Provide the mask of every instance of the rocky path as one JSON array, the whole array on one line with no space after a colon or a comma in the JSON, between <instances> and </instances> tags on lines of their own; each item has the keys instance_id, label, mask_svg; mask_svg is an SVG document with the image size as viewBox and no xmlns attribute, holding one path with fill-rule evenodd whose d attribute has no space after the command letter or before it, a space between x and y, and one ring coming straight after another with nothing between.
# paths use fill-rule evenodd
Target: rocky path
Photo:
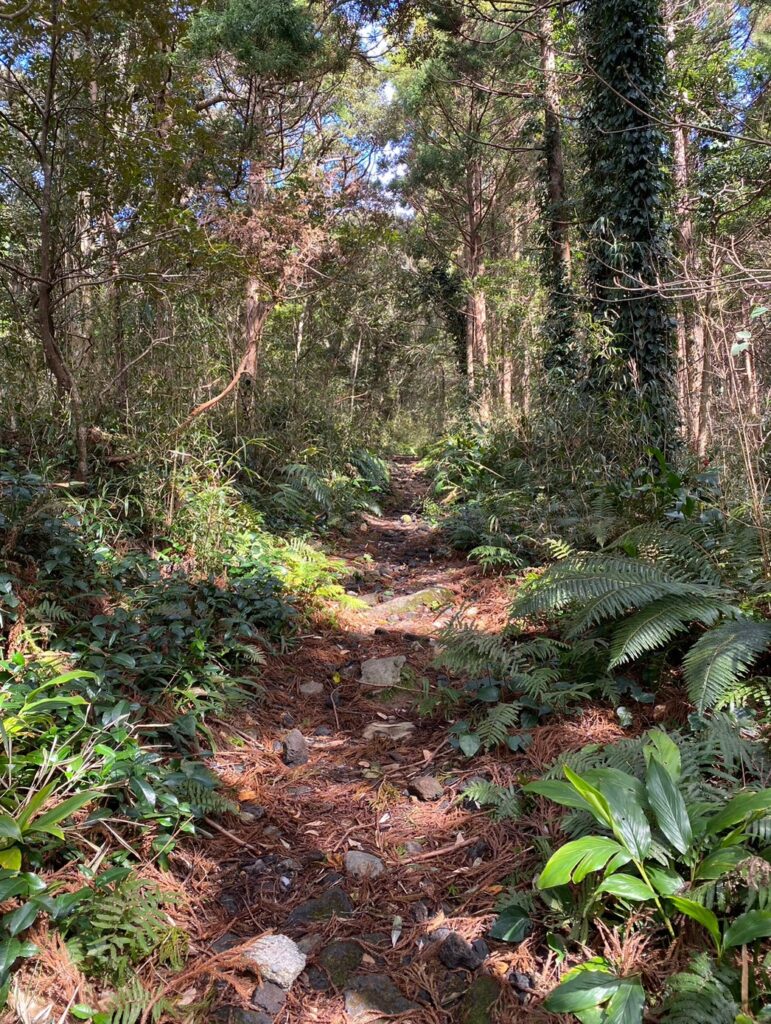
<instances>
[{"instance_id":1,"label":"rocky path","mask_svg":"<svg viewBox=\"0 0 771 1024\"><path fill-rule=\"evenodd\" d=\"M356 537L340 544L348 591L360 600L305 636L297 652L270 660L262 680L268 694L262 707L219 730L215 768L241 804L189 863L188 888L201 912L191 924L196 956L220 977L221 1004L213 1015L225 1024L373 1024L395 1018L410 1024L479 1024L515 1020L528 1011L533 965L527 942L514 948L488 939L502 882L522 861L523 845L510 824L496 823L461 796L470 776L506 779L497 761L467 763L449 749L446 722L421 708L425 690L451 684L433 665L437 633L456 612L487 627L499 627L505 615L506 591L448 550L439 534L419 514L426 486L414 462L403 460L394 464L394 499L386 515L366 519ZM248 964L258 964L262 984L249 975Z\"/></svg>"}]
</instances>

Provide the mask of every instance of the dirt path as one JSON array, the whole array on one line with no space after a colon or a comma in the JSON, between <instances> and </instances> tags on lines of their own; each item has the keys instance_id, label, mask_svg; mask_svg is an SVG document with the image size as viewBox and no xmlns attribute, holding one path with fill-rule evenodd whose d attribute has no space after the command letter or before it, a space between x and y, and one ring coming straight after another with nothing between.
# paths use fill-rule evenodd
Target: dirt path
<instances>
[{"instance_id":1,"label":"dirt path","mask_svg":"<svg viewBox=\"0 0 771 1024\"><path fill-rule=\"evenodd\" d=\"M347 587L370 605L342 612L335 623L304 637L298 651L268 663L263 680L268 695L262 708L221 731L215 770L238 795L242 815L224 820L236 840L217 832L190 866L189 887L204 895L194 952L237 968L237 957L264 931L285 936L298 946L307 963L288 991L270 984L251 994L255 982L241 989L242 1007L220 1007L216 1019L238 1024L370 1023L396 1015L410 1023L514 1021L529 998L507 979L515 969L521 982L534 965L527 943L517 947L486 940L501 883L522 862L524 841L514 830L456 799L471 775L506 780L511 774L494 759L468 764L449 749L445 722L419 714L424 679L436 682L434 637L457 610L486 627L500 626L505 614L506 590L450 551L419 510L427 485L412 460L394 463L394 499L383 518L368 517L355 539L342 543L340 555L349 568ZM286 981L303 965L294 946L274 939L260 953L263 976ZM361 685L361 666L371 658L406 657L399 685L381 691ZM238 1003L234 988L222 989L225 1003ZM405 597L426 590L419 602Z\"/></svg>"}]
</instances>

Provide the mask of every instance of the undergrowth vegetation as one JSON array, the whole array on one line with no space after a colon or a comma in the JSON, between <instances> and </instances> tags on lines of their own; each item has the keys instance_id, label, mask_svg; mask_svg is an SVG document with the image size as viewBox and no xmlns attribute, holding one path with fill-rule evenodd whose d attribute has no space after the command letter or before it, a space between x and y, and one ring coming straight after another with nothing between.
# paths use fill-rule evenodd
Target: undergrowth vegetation
<instances>
[{"instance_id":1,"label":"undergrowth vegetation","mask_svg":"<svg viewBox=\"0 0 771 1024\"><path fill-rule=\"evenodd\" d=\"M80 1017L102 1022L165 1012L132 974L139 962L180 970L186 960L187 938L168 916L169 893L143 874L149 864L168 870L180 837L207 828L206 821L237 809L205 764L215 746L211 722L262 696L259 674L268 657L290 645L301 619L346 599L339 566L323 552L318 536L329 523L342 529L362 509L372 509L389 484L386 463L364 451L352 452L336 469L323 461L278 467L271 487L232 457L173 454L169 461L151 467L134 460L103 466L103 477L86 490L59 483L54 464L44 473L30 473L21 454L5 450L0 475L0 617L4 654L0 667L0 770L3 780L0 814L0 899L6 911L0 920L0 998L7 998L13 965L37 953L24 934L43 918L64 937L71 962L96 982L137 992L105 1011L80 1006Z\"/></svg>"},{"instance_id":2,"label":"undergrowth vegetation","mask_svg":"<svg viewBox=\"0 0 771 1024\"><path fill-rule=\"evenodd\" d=\"M443 703L452 742L468 759L487 751L526 756L538 724L606 708L629 738L560 756L541 778L523 768L519 787L475 782L463 796L528 832L536 852L535 877L525 872L508 880L493 935L514 943L534 931L567 969L544 1005L555 1014L573 1014L585 1024L635 1024L649 1015L668 1024L730 1024L771 1019L771 955L763 941L771 935L771 770L766 741L771 684L768 562L764 545L767 523L721 489L721 474L705 465L677 470L654 448L643 465L629 467L602 441L576 449L546 423L517 432L459 434L434 445L425 458L435 480L428 511L445 527L453 544L488 571L510 578L513 593L508 625L494 634L462 621L449 624L441 639L439 662L452 675L470 679L449 703L438 690L430 714Z\"/></svg>"}]
</instances>

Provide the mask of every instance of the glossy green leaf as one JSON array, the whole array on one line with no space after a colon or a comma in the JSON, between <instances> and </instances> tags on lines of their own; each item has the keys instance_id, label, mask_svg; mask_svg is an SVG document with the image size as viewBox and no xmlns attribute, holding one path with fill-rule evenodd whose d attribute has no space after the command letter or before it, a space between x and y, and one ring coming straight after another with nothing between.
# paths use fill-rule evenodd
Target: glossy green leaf
<instances>
[{"instance_id":1,"label":"glossy green leaf","mask_svg":"<svg viewBox=\"0 0 771 1024\"><path fill-rule=\"evenodd\" d=\"M699 880L712 880L720 878L731 871L739 864L748 858L749 854L748 850L742 846L731 846L718 849L706 857L698 866L694 873L694 879Z\"/></svg>"},{"instance_id":2,"label":"glossy green leaf","mask_svg":"<svg viewBox=\"0 0 771 1024\"><path fill-rule=\"evenodd\" d=\"M715 943L718 952L721 947L720 929L717 917L712 911L690 899L671 895L668 899L677 910L701 924L709 932Z\"/></svg>"},{"instance_id":3,"label":"glossy green leaf","mask_svg":"<svg viewBox=\"0 0 771 1024\"><path fill-rule=\"evenodd\" d=\"M571 1013L598 1006L607 1001L620 987L622 981L609 972L586 970L575 973L553 990L544 1002L544 1006L552 1013Z\"/></svg>"},{"instance_id":4,"label":"glossy green leaf","mask_svg":"<svg viewBox=\"0 0 771 1024\"><path fill-rule=\"evenodd\" d=\"M39 906L32 902L27 902L9 913L4 915L2 919L3 925L11 936L15 936L30 927L37 917L40 911Z\"/></svg>"},{"instance_id":5,"label":"glossy green leaf","mask_svg":"<svg viewBox=\"0 0 771 1024\"><path fill-rule=\"evenodd\" d=\"M612 829L612 815L606 799L599 790L583 779L565 765L564 772L566 777L588 806L590 811L599 822Z\"/></svg>"},{"instance_id":6,"label":"glossy green leaf","mask_svg":"<svg viewBox=\"0 0 771 1024\"><path fill-rule=\"evenodd\" d=\"M645 992L639 980L635 978L626 978L621 980L619 987L610 1000L606 1009L603 1024L642 1024L645 1005Z\"/></svg>"},{"instance_id":7,"label":"glossy green leaf","mask_svg":"<svg viewBox=\"0 0 771 1024\"><path fill-rule=\"evenodd\" d=\"M566 884L571 881L580 882L591 872L602 870L611 858L616 856L625 858L627 863L631 858L621 845L614 840L603 837L589 836L568 843L553 854L545 866L538 881L538 887L544 889Z\"/></svg>"},{"instance_id":8,"label":"glossy green leaf","mask_svg":"<svg viewBox=\"0 0 771 1024\"><path fill-rule=\"evenodd\" d=\"M617 873L605 879L597 889L596 893L608 893L620 898L636 902L642 902L655 899L656 893L642 880L634 876L622 873Z\"/></svg>"},{"instance_id":9,"label":"glossy green leaf","mask_svg":"<svg viewBox=\"0 0 771 1024\"><path fill-rule=\"evenodd\" d=\"M766 789L756 793L739 793L726 804L723 809L707 821L705 829L707 834L715 834L732 827L752 816L771 810L771 789Z\"/></svg>"},{"instance_id":10,"label":"glossy green leaf","mask_svg":"<svg viewBox=\"0 0 771 1024\"><path fill-rule=\"evenodd\" d=\"M539 780L522 787L523 791L543 796L561 805L576 809L590 811L591 809L588 803L579 795L571 784L558 780Z\"/></svg>"},{"instance_id":11,"label":"glossy green leaf","mask_svg":"<svg viewBox=\"0 0 771 1024\"><path fill-rule=\"evenodd\" d=\"M97 793L87 791L74 795L34 820L28 827L30 831L45 831L67 818L97 797Z\"/></svg>"},{"instance_id":12,"label":"glossy green leaf","mask_svg":"<svg viewBox=\"0 0 771 1024\"><path fill-rule=\"evenodd\" d=\"M651 756L648 761L646 781L649 802L661 830L664 835L681 854L685 854L691 847L693 839L692 829L685 803L670 774L662 765L656 756Z\"/></svg>"},{"instance_id":13,"label":"glossy green leaf","mask_svg":"<svg viewBox=\"0 0 771 1024\"><path fill-rule=\"evenodd\" d=\"M16 820L6 813L0 813L0 837L9 838L19 842L22 842L22 833Z\"/></svg>"},{"instance_id":14,"label":"glossy green leaf","mask_svg":"<svg viewBox=\"0 0 771 1024\"><path fill-rule=\"evenodd\" d=\"M664 767L675 783L679 781L681 773L681 755L677 744L662 730L655 729L649 731L646 735L647 742L643 750L646 762L649 763L651 756L655 756Z\"/></svg>"},{"instance_id":15,"label":"glossy green leaf","mask_svg":"<svg viewBox=\"0 0 771 1024\"><path fill-rule=\"evenodd\" d=\"M752 943L758 939L771 936L771 911L763 910L755 910L746 913L737 918L728 928L724 937L724 947L729 948Z\"/></svg>"},{"instance_id":16,"label":"glossy green leaf","mask_svg":"<svg viewBox=\"0 0 771 1024\"><path fill-rule=\"evenodd\" d=\"M498 917L489 933L490 937L506 942L517 943L522 941L532 931L532 923L527 912L520 907L514 906L505 909Z\"/></svg>"}]
</instances>

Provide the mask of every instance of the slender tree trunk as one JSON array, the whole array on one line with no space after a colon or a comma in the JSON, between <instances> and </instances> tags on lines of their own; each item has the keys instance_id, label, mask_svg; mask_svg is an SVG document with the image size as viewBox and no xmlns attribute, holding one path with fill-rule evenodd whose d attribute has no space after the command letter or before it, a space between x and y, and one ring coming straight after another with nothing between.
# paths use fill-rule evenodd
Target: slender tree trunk
<instances>
[{"instance_id":1,"label":"slender tree trunk","mask_svg":"<svg viewBox=\"0 0 771 1024\"><path fill-rule=\"evenodd\" d=\"M37 307L38 323L45 360L56 381L59 393L68 397L75 436L79 479L86 480L88 475L88 443L81 395L75 379L57 341L54 313L55 271L54 233L52 223L53 201L53 169L51 155L52 133L55 129L55 96L58 66L58 0L52 0L50 20L50 48L47 86L42 114L39 141L39 154L41 181L39 213L40 247L40 276L37 292Z\"/></svg>"},{"instance_id":2,"label":"slender tree trunk","mask_svg":"<svg viewBox=\"0 0 771 1024\"><path fill-rule=\"evenodd\" d=\"M468 161L466 179L467 203L466 268L469 285L466 307L468 385L472 398L476 398L478 411L481 419L487 421L490 415L489 350L486 294L480 280L484 273L484 245L482 237L482 222L484 214L481 157L476 157ZM477 368L480 372L481 380L477 395Z\"/></svg>"},{"instance_id":3,"label":"slender tree trunk","mask_svg":"<svg viewBox=\"0 0 771 1024\"><path fill-rule=\"evenodd\" d=\"M568 285L571 278L571 249L567 216L567 196L562 136L560 91L553 38L553 25L551 12L548 7L544 7L541 15L540 26L540 50L541 68L544 84L544 146L547 175L547 190L549 206L548 224L553 280Z\"/></svg>"}]
</instances>

